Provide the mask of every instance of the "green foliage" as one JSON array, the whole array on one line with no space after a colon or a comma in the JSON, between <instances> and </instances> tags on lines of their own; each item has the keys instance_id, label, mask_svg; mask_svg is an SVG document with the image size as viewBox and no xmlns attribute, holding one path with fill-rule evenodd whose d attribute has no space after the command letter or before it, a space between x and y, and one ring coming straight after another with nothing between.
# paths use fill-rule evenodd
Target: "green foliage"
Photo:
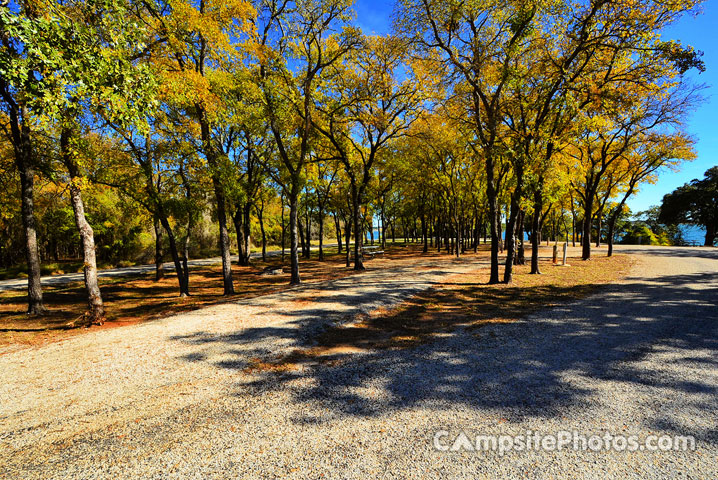
<instances>
[{"instance_id":1,"label":"green foliage","mask_svg":"<svg viewBox=\"0 0 718 480\"><path fill-rule=\"evenodd\" d=\"M718 219L718 165L706 171L704 179L695 179L689 183L679 187L674 191L664 196L658 218L664 223L673 224L686 223L704 226L715 225Z\"/></svg>"}]
</instances>

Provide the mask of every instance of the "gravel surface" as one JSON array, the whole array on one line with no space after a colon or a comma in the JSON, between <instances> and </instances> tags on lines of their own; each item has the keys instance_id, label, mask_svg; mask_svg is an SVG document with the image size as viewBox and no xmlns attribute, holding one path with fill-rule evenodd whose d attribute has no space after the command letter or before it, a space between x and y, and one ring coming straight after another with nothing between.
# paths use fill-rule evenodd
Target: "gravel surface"
<instances>
[{"instance_id":1,"label":"gravel surface","mask_svg":"<svg viewBox=\"0 0 718 480\"><path fill-rule=\"evenodd\" d=\"M351 320L355 315L395 304L451 275L476 269L476 263L425 260L354 276L237 303L220 305L135 326L92 332L38 348L0 351L0 478L330 478L334 479L433 478L715 478L718 467L718 253L715 249L637 248L623 250L639 259L630 277L581 301L552 308L512 324L488 326L475 331L459 330L418 348L355 353L351 361L311 366L286 374L243 372L253 357L267 358L307 344L324 325ZM462 431L473 440L476 435L554 434L574 430L583 435L636 435L641 443L647 435L692 435L696 441L695 451L509 451L437 451L433 446L436 431L447 431L438 443L449 446Z\"/></svg>"}]
</instances>

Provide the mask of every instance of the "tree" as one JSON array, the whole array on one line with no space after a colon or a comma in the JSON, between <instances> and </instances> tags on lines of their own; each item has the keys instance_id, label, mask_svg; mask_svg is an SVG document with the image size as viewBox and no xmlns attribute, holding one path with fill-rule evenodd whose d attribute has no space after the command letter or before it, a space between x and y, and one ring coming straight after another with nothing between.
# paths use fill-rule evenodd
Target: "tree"
<instances>
[{"instance_id":1,"label":"tree","mask_svg":"<svg viewBox=\"0 0 718 480\"><path fill-rule=\"evenodd\" d=\"M418 78L409 76L401 82L397 77L397 71L403 66L407 51L407 44L397 37L366 37L362 48L356 49L343 65L336 65L320 105L321 116L317 116L314 125L317 129L330 143L349 181L355 237L354 252L354 270L364 270L362 248L364 233L362 210L366 204L366 197L369 185L372 180L377 160L391 141L404 135L416 118L422 99L422 88Z\"/></svg>"},{"instance_id":2,"label":"tree","mask_svg":"<svg viewBox=\"0 0 718 480\"><path fill-rule=\"evenodd\" d=\"M405 36L414 40L415 44L430 58L437 58L437 71L443 72L443 82L451 89L465 92L467 116L472 122L474 128L476 157L485 167L487 201L489 205L489 221L491 229L491 266L489 283L499 283L499 246L500 210L498 202L501 191L499 144L506 87L515 74L511 66L513 58L526 50L523 40L529 31L537 12L536 5L520 1L499 2L495 1L461 4L440 0L404 0L400 5L400 14L403 19L399 26Z\"/></svg>"},{"instance_id":3,"label":"tree","mask_svg":"<svg viewBox=\"0 0 718 480\"><path fill-rule=\"evenodd\" d=\"M132 64L140 28L127 20L127 6L123 1L111 2L92 0L87 2L18 2L10 6L7 1L0 4L1 47L0 52L0 95L8 120L3 126L13 146L15 161L20 175L23 223L25 232L28 270L28 313L40 314L45 312L40 281L40 261L38 253L37 228L34 212L34 183L36 171L41 165L41 143L35 130L56 126L61 132L61 155L71 177L80 174L68 149L73 126L65 121L67 116L82 115L83 110L77 105L85 100L89 109L101 106L114 118L125 123L137 120L137 112L147 107L145 92L152 89L154 83L148 80L145 69ZM92 321L101 323L102 311L94 262L92 230L86 220L77 178L73 178L72 203L79 231L83 241L86 264L85 275ZM50 148L46 145L45 166Z\"/></svg>"},{"instance_id":4,"label":"tree","mask_svg":"<svg viewBox=\"0 0 718 480\"><path fill-rule=\"evenodd\" d=\"M681 132L672 135L652 133L646 135L644 139L618 166L616 186L618 186L617 190L623 192L619 202L612 206L608 215L608 229L607 233L608 247L607 255L612 257L616 223L624 211L627 200L636 192L642 183L654 183L658 170L668 167L674 167L682 160L689 160L695 157L692 139ZM607 196L614 194L607 192Z\"/></svg>"},{"instance_id":5,"label":"tree","mask_svg":"<svg viewBox=\"0 0 718 480\"><path fill-rule=\"evenodd\" d=\"M704 246L713 246L718 236L718 165L706 171L703 179L695 179L664 196L660 209L659 221L668 224L677 224L684 223L702 226L706 230Z\"/></svg>"},{"instance_id":6,"label":"tree","mask_svg":"<svg viewBox=\"0 0 718 480\"><path fill-rule=\"evenodd\" d=\"M347 25L350 14L350 2L346 0L315 0L291 2L284 0L274 0L264 4L258 16L264 23L259 28L259 62L258 81L263 93L267 118L276 143L278 162L275 169L274 180L281 186L290 208L289 220L291 277L290 283L295 285L301 283L299 272L298 231L299 199L305 180L306 165L310 160L315 133L313 119L315 112L315 99L320 80L326 69L339 62L349 52L357 46L358 40L357 30Z\"/></svg>"},{"instance_id":7,"label":"tree","mask_svg":"<svg viewBox=\"0 0 718 480\"><path fill-rule=\"evenodd\" d=\"M245 0L209 0L168 2L157 0L139 3L136 15L150 27L151 35L146 42L149 57L160 70L165 100L175 108L182 110L196 122L190 133L198 140L197 149L207 163L212 182L219 232L219 243L222 260L222 271L224 295L233 294L229 232L227 220L227 187L224 180L232 169L221 133L229 122L226 116L229 112L228 103L234 100L230 95L235 78L231 69L240 65L247 51L246 40L253 32L254 7Z\"/></svg>"},{"instance_id":8,"label":"tree","mask_svg":"<svg viewBox=\"0 0 718 480\"><path fill-rule=\"evenodd\" d=\"M173 199L182 195L177 191L182 188L183 180L176 168L180 165L175 156L174 145L166 140L154 130L145 134L118 126L112 125L126 146L126 151L114 158L109 156L101 160L95 176L96 181L115 187L144 207L161 226L166 233L172 258L177 276L180 297L189 296L189 274L186 263L187 259L182 257L176 234L170 222ZM159 227L156 231L158 249L160 249L160 232ZM162 263L161 254L157 254L156 261L159 269Z\"/></svg>"}]
</instances>

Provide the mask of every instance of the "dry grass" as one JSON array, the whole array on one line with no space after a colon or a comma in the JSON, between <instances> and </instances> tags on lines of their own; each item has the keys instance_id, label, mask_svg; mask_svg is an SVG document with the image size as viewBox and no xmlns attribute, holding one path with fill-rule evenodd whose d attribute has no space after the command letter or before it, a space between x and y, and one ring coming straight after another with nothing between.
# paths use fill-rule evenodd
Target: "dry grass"
<instances>
[{"instance_id":1,"label":"dry grass","mask_svg":"<svg viewBox=\"0 0 718 480\"><path fill-rule=\"evenodd\" d=\"M257 297L289 288L289 268L286 264L282 275L259 275L265 267L281 265L281 258L269 257L267 263L255 260L250 267L232 266L236 295L223 297L221 265L190 268L190 297L179 299L176 276L171 272L162 280L154 281L154 273L143 275L100 279L100 284L107 312L106 322L103 326L91 328L115 328L189 311L216 304ZM87 330L76 326L83 323L82 317L86 310L86 293L82 281L70 284L43 288L44 301L50 313L41 317L30 317L26 315L26 290L17 290L0 293L0 345L38 345L79 334ZM316 260L317 252L312 252L313 258L309 260L300 259L300 272L303 283L316 283L353 274L353 269L345 267L345 256L327 253L323 262ZM405 246L388 246L385 257L370 260L368 264L374 268L380 268L399 260L409 260L421 252L417 245ZM428 257L435 256L434 251L423 255ZM298 303L309 301L298 296Z\"/></svg>"},{"instance_id":2,"label":"dry grass","mask_svg":"<svg viewBox=\"0 0 718 480\"><path fill-rule=\"evenodd\" d=\"M221 265L190 268L190 297L179 299L176 275L170 274L160 281L154 281L154 273L139 276L108 279L100 279L101 288L107 312L107 320L103 326L91 328L114 328L201 308L210 305L263 295L288 288L289 273L278 275L259 275L266 266L279 266L281 262L270 258L268 262L256 262L250 267L233 266L233 271L236 295L223 297ZM50 314L40 317L30 317L26 315L26 294L24 290L11 291L0 294L0 344L39 344L77 334L86 329L73 328L86 311L86 294L82 282L44 288L44 299ZM300 270L303 282L314 283L351 274L352 270L344 267L343 257L332 255L326 261L302 260Z\"/></svg>"},{"instance_id":3,"label":"dry grass","mask_svg":"<svg viewBox=\"0 0 718 480\"><path fill-rule=\"evenodd\" d=\"M513 322L540 309L587 296L601 286L624 277L632 264L631 258L624 255L617 255L611 258L599 257L585 263L577 258L568 259L571 267L555 267L548 260L541 263L543 275L529 275L529 265L516 267L513 284L489 285L481 282L486 281L486 269L451 276L437 288L431 289L415 296L391 310L378 309L348 325L332 327L319 336L316 347L296 350L285 356L269 361L255 360L249 369L281 372L293 369L303 362L337 362L337 355L374 349L407 348L426 342L459 326L466 326L478 336L480 328L487 325Z\"/></svg>"}]
</instances>

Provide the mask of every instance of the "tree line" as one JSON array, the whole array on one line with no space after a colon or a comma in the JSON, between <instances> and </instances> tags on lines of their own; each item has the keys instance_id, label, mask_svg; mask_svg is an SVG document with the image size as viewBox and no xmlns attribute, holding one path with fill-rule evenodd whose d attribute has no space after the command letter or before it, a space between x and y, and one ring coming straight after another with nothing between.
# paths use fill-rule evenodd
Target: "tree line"
<instances>
[{"instance_id":1,"label":"tree line","mask_svg":"<svg viewBox=\"0 0 718 480\"><path fill-rule=\"evenodd\" d=\"M175 267L180 296L192 293L187 258L201 224L213 223L221 259L223 294L234 294L230 253L233 233L241 265L248 265L253 224L258 222L266 251L265 211L280 212L282 244L288 243L291 284L301 283L299 257L309 255L313 226L320 245L333 222L337 241L357 270L364 270L362 248L367 232L373 239L376 218L384 242L388 228L458 256L488 236L491 250L490 283L511 282L514 264L524 263L524 235L531 237L530 270L539 274L538 249L542 234L568 237L567 217L575 240L577 230L585 261L591 258L592 235L608 223L608 244L628 198L660 172L694 156L693 140L683 127L687 115L698 100L700 88L688 80L687 71L704 69L699 51L661 36L665 28L700 9L699 1L665 2L657 0L497 1L397 0L391 34L371 35L360 31L349 0L146 0L30 1L0 3L0 125L0 180L10 212L0 226L20 225L28 272L28 314L44 314L38 234L44 232L35 215L36 185L50 186L69 201L82 253L91 324L103 321L104 308L97 278L97 254L107 250L101 224L88 217L86 203L110 196L138 214L104 222L150 226L167 247ZM499 250L506 251L501 278Z\"/></svg>"}]
</instances>

